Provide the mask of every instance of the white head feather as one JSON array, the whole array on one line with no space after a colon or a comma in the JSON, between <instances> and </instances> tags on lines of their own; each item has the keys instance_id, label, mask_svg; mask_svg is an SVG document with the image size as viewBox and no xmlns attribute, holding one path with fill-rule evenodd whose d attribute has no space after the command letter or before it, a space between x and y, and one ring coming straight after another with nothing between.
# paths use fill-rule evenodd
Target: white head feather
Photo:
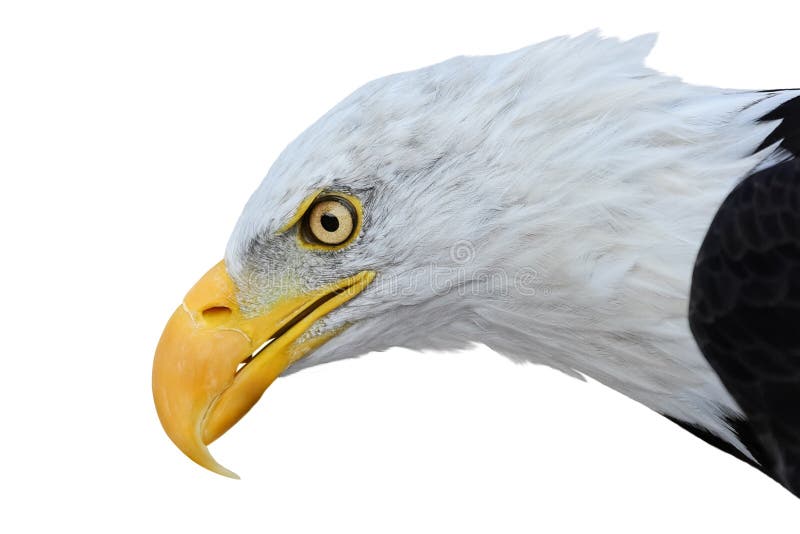
<instances>
[{"instance_id":1,"label":"white head feather","mask_svg":"<svg viewBox=\"0 0 800 534\"><path fill-rule=\"evenodd\" d=\"M349 328L293 366L292 370L397 346L419 349L458 349L480 342L515 360L546 364L575 376L588 375L663 414L701 426L743 448L723 419L740 411L696 347L687 323L687 300L694 259L713 214L733 185L773 152L753 153L776 124L756 120L794 94L756 93L692 86L644 67L644 60L655 42L654 35L621 42L592 33L575 38L560 38L500 56L455 58L436 65L371 81L337 105L286 148L247 204L229 242L225 263L240 289L240 305L254 314L274 299L276 283L315 287L369 268L379 274L369 289L316 324L315 333L349 324ZM334 253L298 249L292 234L275 235L307 196L320 189L353 193L364 202L363 230L353 245Z\"/></svg>"}]
</instances>

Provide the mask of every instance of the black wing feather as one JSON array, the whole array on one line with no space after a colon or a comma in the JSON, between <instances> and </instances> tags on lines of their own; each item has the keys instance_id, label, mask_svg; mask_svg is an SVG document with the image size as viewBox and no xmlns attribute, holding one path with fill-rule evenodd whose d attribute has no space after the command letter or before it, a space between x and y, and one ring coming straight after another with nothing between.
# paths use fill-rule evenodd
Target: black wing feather
<instances>
[{"instance_id":1,"label":"black wing feather","mask_svg":"<svg viewBox=\"0 0 800 534\"><path fill-rule=\"evenodd\" d=\"M774 131L768 136L757 150L758 151L762 150L776 143L780 142L780 147L785 149L792 153L795 157L800 156L800 98L794 98L777 107L771 112L764 116L760 121L781 121Z\"/></svg>"},{"instance_id":2,"label":"black wing feather","mask_svg":"<svg viewBox=\"0 0 800 534\"><path fill-rule=\"evenodd\" d=\"M796 158L750 175L732 191L716 214L699 252L693 274L689 314L690 326L700 349L745 414L746 419L733 422L743 441L764 471L800 497L800 161ZM795 129L781 131L766 147L783 139L782 146L791 151L800 149L800 100L795 99L782 106L785 113L789 107L795 110Z\"/></svg>"}]
</instances>

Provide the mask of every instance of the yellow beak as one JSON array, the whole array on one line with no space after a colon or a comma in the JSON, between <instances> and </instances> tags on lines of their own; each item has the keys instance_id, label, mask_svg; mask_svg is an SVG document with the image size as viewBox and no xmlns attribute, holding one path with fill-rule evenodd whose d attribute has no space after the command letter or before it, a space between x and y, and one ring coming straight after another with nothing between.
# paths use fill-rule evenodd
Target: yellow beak
<instances>
[{"instance_id":1,"label":"yellow beak","mask_svg":"<svg viewBox=\"0 0 800 534\"><path fill-rule=\"evenodd\" d=\"M258 400L270 384L292 363L303 357L339 332L329 332L315 336L301 336L318 319L360 293L374 278L375 272L365 271L313 291L281 297L263 314L253 317L244 317L237 304L236 287L226 271L224 262L220 262L209 271L190 291L168 322L157 347L154 360L152 383L155 404L162 425L171 440L190 458L202 466L225 476L239 477L216 462L206 447L234 425Z\"/></svg>"}]
</instances>

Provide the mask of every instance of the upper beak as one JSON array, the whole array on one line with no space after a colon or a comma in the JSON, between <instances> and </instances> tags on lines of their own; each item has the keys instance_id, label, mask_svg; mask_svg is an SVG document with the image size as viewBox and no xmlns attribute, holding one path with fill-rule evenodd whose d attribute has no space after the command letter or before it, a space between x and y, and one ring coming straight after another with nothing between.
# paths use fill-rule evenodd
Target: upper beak
<instances>
[{"instance_id":1,"label":"upper beak","mask_svg":"<svg viewBox=\"0 0 800 534\"><path fill-rule=\"evenodd\" d=\"M252 317L243 315L238 306L235 286L221 261L197 282L168 321L156 350L153 367L152 387L156 408L163 427L170 438L186 455L202 466L223 475L238 478L235 474L217 463L209 452L207 446L234 425L258 400L269 385L290 365L335 335L338 331L300 338L317 319L348 301L363 290L374 278L375 272L365 271L313 291L282 296L263 313Z\"/></svg>"}]
</instances>

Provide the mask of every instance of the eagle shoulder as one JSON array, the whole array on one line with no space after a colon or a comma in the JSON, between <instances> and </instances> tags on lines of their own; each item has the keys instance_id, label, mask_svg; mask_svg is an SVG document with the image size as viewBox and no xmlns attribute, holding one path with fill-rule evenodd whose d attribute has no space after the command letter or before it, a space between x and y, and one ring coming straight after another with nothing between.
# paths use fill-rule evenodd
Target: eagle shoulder
<instances>
[{"instance_id":1,"label":"eagle shoulder","mask_svg":"<svg viewBox=\"0 0 800 534\"><path fill-rule=\"evenodd\" d=\"M689 308L690 326L699 348L743 411L744 419L731 422L732 426L765 472L800 497L800 158L796 157L748 176L728 196L715 216L697 256L692 279ZM800 151L800 99L793 99L770 114L791 112L776 129L782 137L765 141L767 147L781 140L782 147L796 154Z\"/></svg>"}]
</instances>

